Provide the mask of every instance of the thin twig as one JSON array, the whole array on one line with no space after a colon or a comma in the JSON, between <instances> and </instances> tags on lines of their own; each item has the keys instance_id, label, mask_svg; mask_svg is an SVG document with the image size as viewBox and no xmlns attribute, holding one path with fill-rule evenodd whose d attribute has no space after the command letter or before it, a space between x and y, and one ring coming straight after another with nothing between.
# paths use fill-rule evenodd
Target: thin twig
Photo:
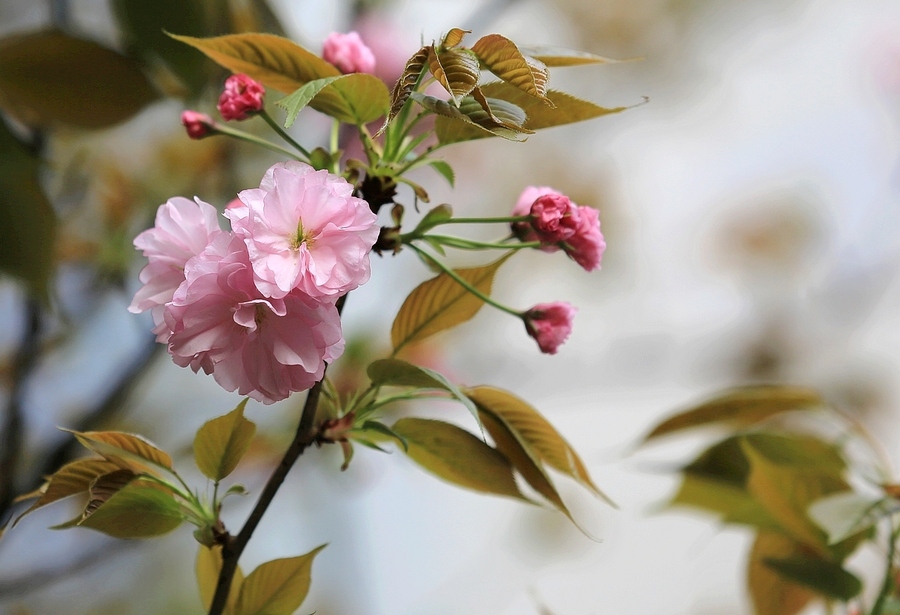
<instances>
[{"instance_id":1,"label":"thin twig","mask_svg":"<svg viewBox=\"0 0 900 615\"><path fill-rule=\"evenodd\" d=\"M219 541L222 546L222 564L214 596L208 615L221 615L226 605L234 575L241 555L262 518L293 465L306 449L315 441L317 434L315 419L323 383L325 378L324 373L322 378L309 390L296 433L291 444L263 489L257 502L239 533L235 536L226 533L219 537ZM337 301L338 313L342 311L346 298L346 294Z\"/></svg>"}]
</instances>

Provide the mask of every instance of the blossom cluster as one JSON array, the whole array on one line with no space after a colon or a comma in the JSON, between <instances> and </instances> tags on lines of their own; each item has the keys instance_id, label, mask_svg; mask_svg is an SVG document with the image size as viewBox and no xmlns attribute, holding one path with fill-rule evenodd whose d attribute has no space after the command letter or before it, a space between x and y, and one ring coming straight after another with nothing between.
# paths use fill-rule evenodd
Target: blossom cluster
<instances>
[{"instance_id":1,"label":"blossom cluster","mask_svg":"<svg viewBox=\"0 0 900 615\"><path fill-rule=\"evenodd\" d=\"M269 404L284 399L296 391L306 390L323 377L325 365L343 353L344 341L336 300L368 280L370 273L368 254L379 233L376 218L364 200L352 196L352 186L342 178L297 161L277 163L266 172L258 189L243 190L225 212L232 230L221 230L216 209L203 201L174 197L158 208L154 226L138 235L133 244L150 260L139 275L142 285L129 308L133 312L151 311L158 342L165 343L176 364L209 374L224 388Z\"/></svg>"}]
</instances>

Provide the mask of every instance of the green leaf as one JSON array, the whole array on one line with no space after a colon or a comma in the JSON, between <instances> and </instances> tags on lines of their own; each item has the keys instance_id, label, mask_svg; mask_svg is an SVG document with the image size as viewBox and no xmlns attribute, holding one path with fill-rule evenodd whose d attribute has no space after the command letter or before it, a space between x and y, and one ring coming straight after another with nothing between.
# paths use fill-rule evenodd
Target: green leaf
<instances>
[{"instance_id":1,"label":"green leaf","mask_svg":"<svg viewBox=\"0 0 900 615\"><path fill-rule=\"evenodd\" d=\"M846 602L859 594L862 589L862 584L856 576L846 570L838 563L804 555L797 555L790 557L783 558L767 557L762 559L762 563L786 579L808 588L825 597Z\"/></svg>"},{"instance_id":2,"label":"green leaf","mask_svg":"<svg viewBox=\"0 0 900 615\"><path fill-rule=\"evenodd\" d=\"M377 134L382 133L390 122L395 118L409 98L425 69L429 58L429 46L423 46L408 60L400 77L392 90L390 108L389 112L384 124L379 130Z\"/></svg>"},{"instance_id":3,"label":"green leaf","mask_svg":"<svg viewBox=\"0 0 900 615\"><path fill-rule=\"evenodd\" d=\"M603 57L583 51L573 50L559 47L545 46L528 46L526 47L519 47L520 52L530 57L538 60L550 67L559 67L592 64L619 63L619 61Z\"/></svg>"},{"instance_id":4,"label":"green leaf","mask_svg":"<svg viewBox=\"0 0 900 615\"><path fill-rule=\"evenodd\" d=\"M829 544L833 545L870 528L881 518L900 512L900 503L892 498L881 498L864 496L851 491L846 491L827 496L812 503L808 510L809 516L827 533Z\"/></svg>"},{"instance_id":5,"label":"green leaf","mask_svg":"<svg viewBox=\"0 0 900 615\"><path fill-rule=\"evenodd\" d=\"M387 88L381 80L372 75L361 73L354 73L345 75L333 76L310 81L290 95L275 103L287 111L285 127L290 128L300 111L308 104L315 109L341 121L361 125L372 121L386 114L389 102Z\"/></svg>"},{"instance_id":6,"label":"green leaf","mask_svg":"<svg viewBox=\"0 0 900 615\"><path fill-rule=\"evenodd\" d=\"M232 412L204 423L197 432L193 444L194 455L197 466L204 475L217 482L228 476L235 468L247 451L256 432L256 425L242 415L248 400L244 398Z\"/></svg>"},{"instance_id":7,"label":"green leaf","mask_svg":"<svg viewBox=\"0 0 900 615\"><path fill-rule=\"evenodd\" d=\"M195 569L201 601L205 613L209 610L214 596L222 564L221 545L216 545L211 548L203 545L199 545L196 561ZM224 615L233 615L239 592L244 580L243 571L238 566L233 577Z\"/></svg>"},{"instance_id":8,"label":"green leaf","mask_svg":"<svg viewBox=\"0 0 900 615\"><path fill-rule=\"evenodd\" d=\"M555 469L573 478L614 507L614 502L599 489L593 481L578 454L550 423L525 401L506 391L490 387L483 386L465 390L468 396L482 412L488 412L494 415L500 420L535 452L539 459Z\"/></svg>"},{"instance_id":9,"label":"green leaf","mask_svg":"<svg viewBox=\"0 0 900 615\"><path fill-rule=\"evenodd\" d=\"M327 545L323 545L306 554L298 557L278 559L262 564L246 577L239 594L235 611L237 615L290 615L300 606L307 595L311 581L311 569L314 557Z\"/></svg>"},{"instance_id":10,"label":"green leaf","mask_svg":"<svg viewBox=\"0 0 900 615\"><path fill-rule=\"evenodd\" d=\"M339 75L318 79L308 82L288 96L276 102L277 105L281 107L286 111L285 128L290 128L293 124L302 109L306 107L325 87L347 75Z\"/></svg>"},{"instance_id":11,"label":"green leaf","mask_svg":"<svg viewBox=\"0 0 900 615\"><path fill-rule=\"evenodd\" d=\"M365 441L372 445L372 443L364 438L358 437L361 435L367 435L371 436L372 432L396 441L400 444L406 452L408 449L408 442L401 436L393 430L380 422L372 420L365 420L358 430L351 430L357 432L349 436L352 439L359 441ZM385 449L380 449L376 444L375 448L382 451Z\"/></svg>"},{"instance_id":12,"label":"green leaf","mask_svg":"<svg viewBox=\"0 0 900 615\"><path fill-rule=\"evenodd\" d=\"M454 425L442 421L416 418L404 418L393 424L393 430L408 442L407 455L424 469L449 482L465 488L528 501L520 492L515 481L512 466L507 458L497 450L489 446L476 436Z\"/></svg>"},{"instance_id":13,"label":"green leaf","mask_svg":"<svg viewBox=\"0 0 900 615\"><path fill-rule=\"evenodd\" d=\"M28 509L19 515L13 523L13 528L21 518L37 509L57 501L76 494L88 492L92 482L100 476L117 470L119 466L106 460L93 458L77 460L65 465L48 478L46 483L37 494L41 496Z\"/></svg>"},{"instance_id":14,"label":"green leaf","mask_svg":"<svg viewBox=\"0 0 900 615\"><path fill-rule=\"evenodd\" d=\"M452 219L453 212L449 205L443 204L430 210L421 220L414 230L413 234L423 234L435 227Z\"/></svg>"},{"instance_id":15,"label":"green leaf","mask_svg":"<svg viewBox=\"0 0 900 615\"><path fill-rule=\"evenodd\" d=\"M781 531L781 527L762 506L745 489L726 482L707 477L684 473L678 490L670 501L668 506L684 506L701 509L719 515L723 523L738 524L774 531Z\"/></svg>"},{"instance_id":16,"label":"green leaf","mask_svg":"<svg viewBox=\"0 0 900 615\"><path fill-rule=\"evenodd\" d=\"M431 166L440 174L445 178L450 186L453 187L455 183L455 175L451 166L446 162L442 160L435 160L431 159L426 163Z\"/></svg>"},{"instance_id":17,"label":"green leaf","mask_svg":"<svg viewBox=\"0 0 900 615\"><path fill-rule=\"evenodd\" d=\"M482 300L470 293L447 274L443 273L417 286L403 303L392 325L391 338L395 353L410 343L420 341L439 332L456 326L471 319L479 311L483 304ZM492 283L496 272L510 255L506 255L491 264L481 267L454 270L456 274L483 294L490 296Z\"/></svg>"},{"instance_id":18,"label":"green leaf","mask_svg":"<svg viewBox=\"0 0 900 615\"><path fill-rule=\"evenodd\" d=\"M500 81L479 86L485 97L504 101L508 104L520 108L527 118L523 127L527 132L577 122L623 111L630 107L605 108L562 92L550 90L545 94L552 106L522 91L510 84ZM441 145L488 137L495 133L485 131L479 126L468 125L452 120L457 118L437 117L435 121L435 131Z\"/></svg>"},{"instance_id":19,"label":"green leaf","mask_svg":"<svg viewBox=\"0 0 900 615\"><path fill-rule=\"evenodd\" d=\"M549 72L546 66L541 62L523 55L513 41L498 34L491 34L481 38L472 46L472 50L486 67L499 78L507 82L531 96L541 99L545 98L547 84L549 79Z\"/></svg>"},{"instance_id":20,"label":"green leaf","mask_svg":"<svg viewBox=\"0 0 900 615\"><path fill-rule=\"evenodd\" d=\"M798 469L811 470L840 476L846 468L846 463L838 448L834 445L823 441L816 437L804 435L789 435L774 433L759 432L744 435L743 439L768 460L781 466L788 466Z\"/></svg>"},{"instance_id":21,"label":"green leaf","mask_svg":"<svg viewBox=\"0 0 900 615\"><path fill-rule=\"evenodd\" d=\"M91 514L79 522L79 526L96 530L118 538L147 538L162 535L175 529L184 519L179 504L172 495L161 490L147 481L135 480L117 492Z\"/></svg>"},{"instance_id":22,"label":"green leaf","mask_svg":"<svg viewBox=\"0 0 900 615\"><path fill-rule=\"evenodd\" d=\"M203 37L212 33L207 18L204 3L200 0L155 0L151 2L140 0L113 0L111 6L126 46L130 53L138 55L145 63L151 64L160 60L187 85L193 95L199 95L209 80L210 74L206 69L205 60L186 46L166 35L166 31Z\"/></svg>"},{"instance_id":23,"label":"green leaf","mask_svg":"<svg viewBox=\"0 0 900 615\"><path fill-rule=\"evenodd\" d=\"M456 399L464 404L478 421L479 414L469 397L440 373L430 369L414 365L399 359L388 358L376 361L369 365L367 373L375 386L401 386L425 389L437 389L447 391Z\"/></svg>"},{"instance_id":24,"label":"green leaf","mask_svg":"<svg viewBox=\"0 0 900 615\"><path fill-rule=\"evenodd\" d=\"M645 442L658 437L686 429L714 424L722 424L731 427L742 427L749 426L785 412L797 410L809 410L819 408L823 405L823 400L817 392L805 388L775 385L767 386L749 386L729 390L695 407L667 419L655 427L645 438Z\"/></svg>"},{"instance_id":25,"label":"green leaf","mask_svg":"<svg viewBox=\"0 0 900 615\"><path fill-rule=\"evenodd\" d=\"M775 558L788 558L804 554L803 548L794 541L778 533L759 532L751 550L748 572L748 584L751 596L757 615L795 615L804 609L815 596L807 589L786 579L766 565L763 561Z\"/></svg>"},{"instance_id":26,"label":"green leaf","mask_svg":"<svg viewBox=\"0 0 900 615\"><path fill-rule=\"evenodd\" d=\"M46 31L9 36L0 40L0 99L3 105L25 123L42 125L59 122L85 128L102 128L114 125L129 118L159 97L136 63L116 52L93 42L72 37L56 31Z\"/></svg>"},{"instance_id":27,"label":"green leaf","mask_svg":"<svg viewBox=\"0 0 900 615\"><path fill-rule=\"evenodd\" d=\"M472 50L461 48L453 48L437 50L433 46L429 47L428 66L431 73L450 95L454 103L459 106L462 98L466 96L476 87L480 73L480 65L478 57Z\"/></svg>"},{"instance_id":28,"label":"green leaf","mask_svg":"<svg viewBox=\"0 0 900 615\"><path fill-rule=\"evenodd\" d=\"M93 513L108 501L113 496L138 477L138 475L127 469L118 469L109 473L97 477L90 485L90 499L82 514L82 521Z\"/></svg>"},{"instance_id":29,"label":"green leaf","mask_svg":"<svg viewBox=\"0 0 900 615\"><path fill-rule=\"evenodd\" d=\"M473 97L466 97L458 107L438 98L414 92L409 96L428 110L438 115L435 126L438 139L444 144L442 135L455 130L452 124L459 124L466 130L473 131L477 134L500 136L508 140L521 141L526 138L526 134L532 132L516 125L516 121L525 121L525 112L516 106L497 99L484 99L487 109ZM505 116L505 120L500 120L499 115ZM449 120L442 124L441 119ZM444 129L438 130L442 125Z\"/></svg>"},{"instance_id":30,"label":"green leaf","mask_svg":"<svg viewBox=\"0 0 900 615\"><path fill-rule=\"evenodd\" d=\"M109 431L80 432L65 430L73 434L83 446L102 456L109 461L124 469L141 470L160 468L173 469L171 457L166 453L141 436L123 432Z\"/></svg>"},{"instance_id":31,"label":"green leaf","mask_svg":"<svg viewBox=\"0 0 900 615\"><path fill-rule=\"evenodd\" d=\"M0 270L25 282L33 295L44 299L48 298L48 285L55 263L56 215L40 184L40 159L26 149L12 133L4 122L0 120L0 214L4 221L0 235ZM0 99L4 95L0 83Z\"/></svg>"}]
</instances>

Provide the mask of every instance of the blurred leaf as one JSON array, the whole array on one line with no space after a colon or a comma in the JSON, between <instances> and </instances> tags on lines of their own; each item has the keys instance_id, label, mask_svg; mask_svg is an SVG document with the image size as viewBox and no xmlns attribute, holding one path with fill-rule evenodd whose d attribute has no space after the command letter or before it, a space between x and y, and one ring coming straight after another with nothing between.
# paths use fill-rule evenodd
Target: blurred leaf
<instances>
[{"instance_id":1,"label":"blurred leaf","mask_svg":"<svg viewBox=\"0 0 900 615\"><path fill-rule=\"evenodd\" d=\"M771 516L744 488L735 486L726 482L685 473L678 491L669 502L670 506L687 506L719 514L723 523L739 524L768 530L781 531L780 526Z\"/></svg>"},{"instance_id":2,"label":"blurred leaf","mask_svg":"<svg viewBox=\"0 0 900 615\"><path fill-rule=\"evenodd\" d=\"M483 301L468 291L444 272L416 287L403 303L392 325L391 338L395 353L408 344L422 340L436 333L456 326L471 319L482 307ZM506 255L491 264L481 267L454 270L456 274L482 293L489 296L494 276L499 268L510 256Z\"/></svg>"},{"instance_id":3,"label":"blurred leaf","mask_svg":"<svg viewBox=\"0 0 900 615\"><path fill-rule=\"evenodd\" d=\"M407 62L400 77L392 90L389 114L384 124L377 133L380 134L401 110L415 88L427 65L430 47L424 46L417 51Z\"/></svg>"},{"instance_id":4,"label":"blurred leaf","mask_svg":"<svg viewBox=\"0 0 900 615\"><path fill-rule=\"evenodd\" d=\"M75 494L88 492L93 481L100 476L116 470L119 466L103 459L79 459L65 465L48 478L46 483L39 494L40 498L25 511L19 515L13 523L13 528L22 517L39 508Z\"/></svg>"},{"instance_id":5,"label":"blurred leaf","mask_svg":"<svg viewBox=\"0 0 900 615\"><path fill-rule=\"evenodd\" d=\"M497 450L507 458L515 470L519 472L529 485L549 502L568 517L574 524L574 519L541 465L538 456L532 447L504 422L491 412L481 411L481 422L494 441Z\"/></svg>"},{"instance_id":6,"label":"blurred leaf","mask_svg":"<svg viewBox=\"0 0 900 615\"><path fill-rule=\"evenodd\" d=\"M445 49L455 47L459 45L467 34L471 33L471 31L458 28L452 28L444 37L441 43L441 47Z\"/></svg>"},{"instance_id":7,"label":"blurred leaf","mask_svg":"<svg viewBox=\"0 0 900 615\"><path fill-rule=\"evenodd\" d=\"M204 612L208 611L213 600L222 564L221 545L216 545L211 548L199 544L195 569L200 597ZM233 615L239 592L244 580L243 571L238 566L233 577L224 615Z\"/></svg>"},{"instance_id":8,"label":"blurred leaf","mask_svg":"<svg viewBox=\"0 0 900 615\"><path fill-rule=\"evenodd\" d=\"M134 480L138 475L127 469L117 469L109 473L97 477L90 485L90 499L82 514L82 521L86 518L91 515L104 504L113 496Z\"/></svg>"},{"instance_id":9,"label":"blurred leaf","mask_svg":"<svg viewBox=\"0 0 900 615\"><path fill-rule=\"evenodd\" d=\"M623 111L630 107L605 108L562 92L551 90L547 92L546 97L553 106L527 94L510 84L500 81L479 86L485 97L504 101L508 104L520 108L526 117L523 128L528 131L532 131L577 122ZM487 132L479 126L467 125L442 116L435 119L435 129L437 137L442 144L447 144L488 137L493 133Z\"/></svg>"},{"instance_id":10,"label":"blurred leaf","mask_svg":"<svg viewBox=\"0 0 900 615\"><path fill-rule=\"evenodd\" d=\"M490 34L481 38L472 46L472 50L486 67L499 78L530 95L541 99L545 98L546 88L549 78L549 72L542 62L524 56L514 42L509 39L498 34Z\"/></svg>"},{"instance_id":11,"label":"blurred leaf","mask_svg":"<svg viewBox=\"0 0 900 615\"><path fill-rule=\"evenodd\" d=\"M65 430L73 434L83 446L100 455L124 469L154 469L158 467L172 470L172 460L169 455L141 436L124 432L110 431L81 432Z\"/></svg>"},{"instance_id":12,"label":"blurred leaf","mask_svg":"<svg viewBox=\"0 0 900 615\"><path fill-rule=\"evenodd\" d=\"M813 436L803 435L787 435L768 432L744 434L743 439L768 460L778 465L789 466L799 469L814 470L823 473L828 473L840 476L846 468L846 463L838 448Z\"/></svg>"},{"instance_id":13,"label":"blurred leaf","mask_svg":"<svg viewBox=\"0 0 900 615\"><path fill-rule=\"evenodd\" d=\"M611 505L615 506L614 502L599 489L593 481L578 454L550 423L525 401L506 391L490 387L483 386L465 390L467 394L481 411L493 414L502 421L522 440L527 443L542 461L579 482Z\"/></svg>"},{"instance_id":14,"label":"blurred leaf","mask_svg":"<svg viewBox=\"0 0 900 615\"><path fill-rule=\"evenodd\" d=\"M158 95L136 63L116 52L93 42L72 37L56 31L47 31L9 36L0 40L0 102L24 122L30 124L44 124L59 122L85 128L102 128L114 125L134 115L145 106L157 99Z\"/></svg>"},{"instance_id":15,"label":"blurred leaf","mask_svg":"<svg viewBox=\"0 0 900 615\"><path fill-rule=\"evenodd\" d=\"M687 411L678 414L665 420L654 428L645 438L645 442L657 437L690 428L712 424L724 424L730 427L739 426L749 426L781 413L797 410L807 410L821 407L823 402L819 394L809 389L787 386L771 385L743 387L728 391Z\"/></svg>"},{"instance_id":16,"label":"blurred leaf","mask_svg":"<svg viewBox=\"0 0 900 615\"><path fill-rule=\"evenodd\" d=\"M752 547L748 569L748 585L757 615L796 615L814 598L814 594L809 590L786 579L763 562L769 559L781 559L804 555L803 548L791 539L777 533L759 532Z\"/></svg>"},{"instance_id":17,"label":"blurred leaf","mask_svg":"<svg viewBox=\"0 0 900 615\"><path fill-rule=\"evenodd\" d=\"M762 563L788 580L811 589L822 596L846 602L860 593L863 586L857 577L843 568L840 564L811 556L801 555L783 558L767 557L762 559Z\"/></svg>"},{"instance_id":18,"label":"blurred leaf","mask_svg":"<svg viewBox=\"0 0 900 615\"><path fill-rule=\"evenodd\" d=\"M340 121L360 125L373 121L387 113L389 105L389 93L383 82L375 76L363 73L354 73L344 75L330 76L308 82L288 96L275 103L287 112L285 127L290 127L302 109L307 105Z\"/></svg>"},{"instance_id":19,"label":"blurred leaf","mask_svg":"<svg viewBox=\"0 0 900 615\"><path fill-rule=\"evenodd\" d=\"M435 127L437 137L442 144L494 135L510 140L523 141L531 131L521 127L521 123L526 121L525 111L512 104L498 99L483 99L488 106L488 110L472 96L466 97L458 107L438 98L414 92L409 96L425 108L437 115ZM462 135L460 139L456 139L455 135Z\"/></svg>"},{"instance_id":20,"label":"blurred leaf","mask_svg":"<svg viewBox=\"0 0 900 615\"><path fill-rule=\"evenodd\" d=\"M151 3L144 0L113 0L111 6L126 46L131 52L142 57L145 63L151 63L155 60L160 60L187 85L194 97L201 92L209 79L203 58L185 46L167 36L164 32L173 32L202 37L212 33L206 17L203 0L155 0Z\"/></svg>"},{"instance_id":21,"label":"blurred leaf","mask_svg":"<svg viewBox=\"0 0 900 615\"><path fill-rule=\"evenodd\" d=\"M306 554L298 557L278 559L262 564L247 577L241 587L235 611L237 615L290 615L300 606L307 595L311 581L311 569L314 557L327 545L323 545Z\"/></svg>"},{"instance_id":22,"label":"blurred leaf","mask_svg":"<svg viewBox=\"0 0 900 615\"><path fill-rule=\"evenodd\" d=\"M824 497L812 503L808 510L809 516L827 533L829 544L835 544L870 528L881 518L900 512L900 504L889 498L881 498L864 496L851 491L845 491Z\"/></svg>"},{"instance_id":23,"label":"blurred leaf","mask_svg":"<svg viewBox=\"0 0 900 615\"><path fill-rule=\"evenodd\" d=\"M256 425L242 415L247 402L245 397L232 412L204 423L197 432L193 444L194 455L197 466L204 475L217 482L231 474L248 449L256 431Z\"/></svg>"},{"instance_id":24,"label":"blurred leaf","mask_svg":"<svg viewBox=\"0 0 900 615\"><path fill-rule=\"evenodd\" d=\"M618 63L619 61L603 57L583 51L573 50L559 47L545 46L528 46L526 47L518 47L520 52L530 57L538 60L550 67L559 67L590 64Z\"/></svg>"},{"instance_id":25,"label":"blurred leaf","mask_svg":"<svg viewBox=\"0 0 900 615\"><path fill-rule=\"evenodd\" d=\"M48 283L54 267L55 244L57 224L56 215L39 182L40 160L25 148L0 118L0 214L4 221L0 235L0 270L25 282L33 295L46 299L48 295ZM0 84L0 97L2 97L2 84Z\"/></svg>"},{"instance_id":26,"label":"blurred leaf","mask_svg":"<svg viewBox=\"0 0 900 615\"><path fill-rule=\"evenodd\" d=\"M443 223L452 219L453 212L449 205L443 204L431 209L421 220L414 230L413 233L423 234L435 227Z\"/></svg>"},{"instance_id":27,"label":"blurred leaf","mask_svg":"<svg viewBox=\"0 0 900 615\"><path fill-rule=\"evenodd\" d=\"M528 501L519 491L514 478L512 465L505 456L472 434L454 425L442 421L416 418L404 418L394 424L392 429L408 442L407 455L424 469L447 481L472 490L515 498Z\"/></svg>"},{"instance_id":28,"label":"blurred leaf","mask_svg":"<svg viewBox=\"0 0 900 615\"><path fill-rule=\"evenodd\" d=\"M469 94L477 85L480 72L479 58L470 50L462 48L451 48L438 51L433 46L428 48L428 67L435 79L449 92L454 103L459 106L461 99Z\"/></svg>"},{"instance_id":29,"label":"blurred leaf","mask_svg":"<svg viewBox=\"0 0 900 615\"><path fill-rule=\"evenodd\" d=\"M427 164L432 167L447 180L448 184L453 187L455 183L455 175L451 166L446 162L442 160L429 160Z\"/></svg>"},{"instance_id":30,"label":"blurred leaf","mask_svg":"<svg viewBox=\"0 0 900 615\"><path fill-rule=\"evenodd\" d=\"M144 481L138 480L132 482L117 492L91 514L79 522L79 526L93 529L118 538L147 538L162 535L175 529L184 519L180 506L173 496Z\"/></svg>"}]
</instances>

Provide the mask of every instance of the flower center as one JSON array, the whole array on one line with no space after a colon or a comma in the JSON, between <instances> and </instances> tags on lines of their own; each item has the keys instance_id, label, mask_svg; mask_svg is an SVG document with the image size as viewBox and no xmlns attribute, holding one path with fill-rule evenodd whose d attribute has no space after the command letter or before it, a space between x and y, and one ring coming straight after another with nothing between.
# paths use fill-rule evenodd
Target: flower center
<instances>
[{"instance_id":1,"label":"flower center","mask_svg":"<svg viewBox=\"0 0 900 615\"><path fill-rule=\"evenodd\" d=\"M312 238L304 234L304 232L302 220L299 219L296 233L290 239L290 248L295 251L299 250L300 246L306 243L308 248L312 243Z\"/></svg>"}]
</instances>

